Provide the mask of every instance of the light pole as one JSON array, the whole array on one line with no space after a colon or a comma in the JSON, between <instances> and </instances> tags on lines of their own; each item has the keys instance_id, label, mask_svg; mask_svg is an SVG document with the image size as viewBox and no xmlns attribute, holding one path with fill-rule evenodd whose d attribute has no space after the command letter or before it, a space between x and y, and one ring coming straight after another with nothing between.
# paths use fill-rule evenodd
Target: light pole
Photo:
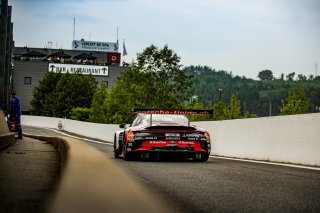
<instances>
[{"instance_id":1,"label":"light pole","mask_svg":"<svg viewBox=\"0 0 320 213\"><path fill-rule=\"evenodd\" d=\"M221 94L223 89L221 88L219 88L219 101L221 101Z\"/></svg>"}]
</instances>

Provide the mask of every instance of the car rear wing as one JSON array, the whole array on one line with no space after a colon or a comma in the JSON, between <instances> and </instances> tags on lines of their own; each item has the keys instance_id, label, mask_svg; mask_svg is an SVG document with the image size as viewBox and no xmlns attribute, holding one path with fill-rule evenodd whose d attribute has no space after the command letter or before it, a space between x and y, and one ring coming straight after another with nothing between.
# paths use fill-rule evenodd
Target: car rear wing
<instances>
[{"instance_id":1,"label":"car rear wing","mask_svg":"<svg viewBox=\"0 0 320 213\"><path fill-rule=\"evenodd\" d=\"M185 109L180 110L166 109L147 109L137 108L133 108L132 111L135 114L167 114L184 115L213 115L213 110L195 110L191 109L183 110Z\"/></svg>"},{"instance_id":2,"label":"car rear wing","mask_svg":"<svg viewBox=\"0 0 320 213\"><path fill-rule=\"evenodd\" d=\"M193 115L210 115L212 118L213 114L213 110L203 110L185 109L187 110L181 109L174 110L176 109L149 109L137 108L133 108L132 111L133 114L150 114L151 118L150 121L150 125L152 125L152 114L165 114L184 115L188 116ZM190 122L188 118L188 126L190 126Z\"/></svg>"}]
</instances>

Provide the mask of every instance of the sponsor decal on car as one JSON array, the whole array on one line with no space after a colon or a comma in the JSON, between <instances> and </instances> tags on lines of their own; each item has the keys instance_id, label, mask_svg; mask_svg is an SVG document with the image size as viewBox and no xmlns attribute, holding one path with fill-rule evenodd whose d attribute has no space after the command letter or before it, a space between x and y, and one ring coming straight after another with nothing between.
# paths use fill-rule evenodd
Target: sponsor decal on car
<instances>
[{"instance_id":1,"label":"sponsor decal on car","mask_svg":"<svg viewBox=\"0 0 320 213\"><path fill-rule=\"evenodd\" d=\"M211 115L213 114L213 110L175 110L157 109L138 109L134 108L132 109L133 113L138 114L167 114L184 115Z\"/></svg>"},{"instance_id":2,"label":"sponsor decal on car","mask_svg":"<svg viewBox=\"0 0 320 213\"><path fill-rule=\"evenodd\" d=\"M150 144L165 144L168 142L164 141L149 141Z\"/></svg>"}]
</instances>

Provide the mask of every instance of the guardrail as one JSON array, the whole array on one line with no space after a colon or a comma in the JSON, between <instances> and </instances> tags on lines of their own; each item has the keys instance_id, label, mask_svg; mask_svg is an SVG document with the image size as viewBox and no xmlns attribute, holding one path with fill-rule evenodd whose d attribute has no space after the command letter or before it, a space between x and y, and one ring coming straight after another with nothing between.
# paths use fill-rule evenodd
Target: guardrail
<instances>
[{"instance_id":1,"label":"guardrail","mask_svg":"<svg viewBox=\"0 0 320 213\"><path fill-rule=\"evenodd\" d=\"M73 120L60 118L48 117L37 116L23 115L22 118L22 125L27 125L31 126L40 127L50 128L63 130L77 134L86 136L92 138L100 139L101 140L113 142L114 136L115 131L120 130L119 125L111 124L100 124L96 123L84 122Z\"/></svg>"},{"instance_id":2,"label":"guardrail","mask_svg":"<svg viewBox=\"0 0 320 213\"><path fill-rule=\"evenodd\" d=\"M73 212L82 213L93 212L91 213L116 212L153 212L157 213L168 212L173 212L170 208L161 205L161 199L150 192L147 188L140 184L138 180L130 174L126 173L123 169L116 165L101 152L90 146L76 139L65 137L51 137L31 135L25 134L25 136L35 138L53 144L61 156L61 176L55 196L49 208L49 213L68 213Z\"/></svg>"},{"instance_id":3,"label":"guardrail","mask_svg":"<svg viewBox=\"0 0 320 213\"><path fill-rule=\"evenodd\" d=\"M232 120L218 121L192 122L191 124L208 130L212 138L212 154L220 156L259 160L288 163L312 166L320 166L320 113L311 113L313 114L294 115ZM52 128L59 129L59 127L67 131L90 137L113 142L114 132L119 129L118 125L106 124L98 124L58 118L31 116L24 115L22 118L22 124L27 125Z\"/></svg>"},{"instance_id":4,"label":"guardrail","mask_svg":"<svg viewBox=\"0 0 320 213\"><path fill-rule=\"evenodd\" d=\"M5 147L11 145L15 143L15 133L9 131L8 125L7 125L4 114L2 110L0 110L0 149L4 148Z\"/></svg>"}]
</instances>

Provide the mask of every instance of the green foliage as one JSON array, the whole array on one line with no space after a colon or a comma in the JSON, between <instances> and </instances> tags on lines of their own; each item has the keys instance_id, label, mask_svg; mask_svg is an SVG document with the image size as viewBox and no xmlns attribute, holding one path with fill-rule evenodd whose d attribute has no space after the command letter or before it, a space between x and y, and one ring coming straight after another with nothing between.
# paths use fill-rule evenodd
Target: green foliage
<instances>
[{"instance_id":1,"label":"green foliage","mask_svg":"<svg viewBox=\"0 0 320 213\"><path fill-rule=\"evenodd\" d=\"M232 95L230 99L229 105L224 109L225 119L236 119L240 118L240 108L241 110L240 100L236 97L238 96Z\"/></svg>"},{"instance_id":2,"label":"green foliage","mask_svg":"<svg viewBox=\"0 0 320 213\"><path fill-rule=\"evenodd\" d=\"M56 86L60 79L62 75L61 73L57 73L49 72L44 75L43 79L40 80L38 86L35 87L33 91L33 99L31 100L31 104L32 108L31 113L35 115L49 116L53 116L52 107L50 107L54 104L55 100L53 94L55 90Z\"/></svg>"},{"instance_id":3,"label":"green foliage","mask_svg":"<svg viewBox=\"0 0 320 213\"><path fill-rule=\"evenodd\" d=\"M73 108L71 114L71 119L75 120L84 121L89 121L89 119L90 109L86 108L76 107L78 108Z\"/></svg>"},{"instance_id":4,"label":"green foliage","mask_svg":"<svg viewBox=\"0 0 320 213\"><path fill-rule=\"evenodd\" d=\"M285 115L300 114L307 113L311 105L311 103L310 99L306 97L305 93L302 87L295 89L291 92L288 93L288 97L286 99L282 100L282 105L280 108L280 113L281 115Z\"/></svg>"},{"instance_id":5,"label":"green foliage","mask_svg":"<svg viewBox=\"0 0 320 213\"><path fill-rule=\"evenodd\" d=\"M106 123L115 123L130 122L133 117L131 110L133 107L154 108L180 108L184 106L185 101L191 97L192 91L192 81L191 77L187 75L180 64L180 58L170 49L166 46L161 49L152 45L137 56L137 63L133 63L127 70L120 75L115 86L111 88L109 93L105 100L103 107L104 107L106 114Z\"/></svg>"},{"instance_id":6,"label":"green foliage","mask_svg":"<svg viewBox=\"0 0 320 213\"><path fill-rule=\"evenodd\" d=\"M293 73L289 73L286 77L287 80L289 81L293 81L294 80L295 72L291 72Z\"/></svg>"},{"instance_id":7,"label":"green foliage","mask_svg":"<svg viewBox=\"0 0 320 213\"><path fill-rule=\"evenodd\" d=\"M220 101L216 103L213 106L214 114L213 116L214 120L224 120L226 119L225 112L227 109L226 104L222 101Z\"/></svg>"},{"instance_id":8,"label":"green foliage","mask_svg":"<svg viewBox=\"0 0 320 213\"><path fill-rule=\"evenodd\" d=\"M190 121L204 121L211 120L209 115L193 115L189 116ZM196 110L200 110L205 109L205 108L201 100L202 99L197 99L193 102L192 107L192 109Z\"/></svg>"},{"instance_id":9,"label":"green foliage","mask_svg":"<svg viewBox=\"0 0 320 213\"><path fill-rule=\"evenodd\" d=\"M244 117L242 118L255 118L258 116L256 114L250 113L246 113Z\"/></svg>"},{"instance_id":10,"label":"green foliage","mask_svg":"<svg viewBox=\"0 0 320 213\"><path fill-rule=\"evenodd\" d=\"M269 81L273 80L274 76L273 78L273 74L271 70L262 70L264 71L260 71L258 75L258 78L261 80L269 80Z\"/></svg>"},{"instance_id":11,"label":"green foliage","mask_svg":"<svg viewBox=\"0 0 320 213\"><path fill-rule=\"evenodd\" d=\"M152 80L147 86L152 94L153 95L149 98L151 106L155 106L161 108L172 108L178 106L182 102L189 99L192 93L192 79L190 76L186 75L186 71L182 69L182 65L180 63L180 59L174 51L168 48L167 44L161 49L152 45L146 48L142 53L137 54L137 62L136 66L139 71L145 73L149 74L149 81Z\"/></svg>"},{"instance_id":12,"label":"green foliage","mask_svg":"<svg viewBox=\"0 0 320 213\"><path fill-rule=\"evenodd\" d=\"M89 108L90 106L93 95L97 87L97 82L92 75L72 74L66 73L68 74L63 74L61 78L57 84L54 92L55 102L52 107L53 107L53 117L63 117L70 118L72 109L78 107L85 107Z\"/></svg>"},{"instance_id":13,"label":"green foliage","mask_svg":"<svg viewBox=\"0 0 320 213\"><path fill-rule=\"evenodd\" d=\"M214 113L214 120L222 120L237 119L241 117L240 114L241 104L240 106L240 101L237 97L236 95L232 95L229 101L229 104L227 105L222 101L220 101L216 103L213 105Z\"/></svg>"},{"instance_id":14,"label":"green foliage","mask_svg":"<svg viewBox=\"0 0 320 213\"><path fill-rule=\"evenodd\" d=\"M33 92L33 100L30 102L33 108L32 112L37 115L51 116L56 117L63 117L70 118L72 113L72 109L79 107L84 108L89 108L90 106L92 97L97 87L97 82L92 75L70 74L69 73L65 74L48 72L35 88Z\"/></svg>"},{"instance_id":15,"label":"green foliage","mask_svg":"<svg viewBox=\"0 0 320 213\"><path fill-rule=\"evenodd\" d=\"M148 74L143 73L138 70L134 66L130 66L118 79L116 84L111 89L108 96L106 98L103 106L107 113L106 117L107 119L107 123L121 123L125 122L127 123L131 121L133 117L131 111L133 107L144 107L147 103L148 99L147 98L153 94L145 90L150 86L150 79L148 79Z\"/></svg>"},{"instance_id":16,"label":"green foliage","mask_svg":"<svg viewBox=\"0 0 320 213\"><path fill-rule=\"evenodd\" d=\"M106 86L106 82L102 82L100 88L97 89L94 94L92 99L90 111L89 120L90 122L101 123L105 123L107 119L106 116L107 113L105 108L104 107L104 103L108 95L107 87Z\"/></svg>"},{"instance_id":17,"label":"green foliage","mask_svg":"<svg viewBox=\"0 0 320 213\"><path fill-rule=\"evenodd\" d=\"M302 75L296 75L298 76L297 80L294 79L295 73L290 73L287 75L282 74L279 79L275 78L272 80L262 80L264 81L250 79L243 77L233 76L231 72L223 71L218 71L206 66L190 66L185 68L188 74L193 77L193 87L194 91L193 94L201 98L205 107L211 106L215 103L219 103L219 88L222 88L221 95L221 101L227 103L233 94L237 94L238 99L241 100L241 110L240 114L245 116L249 113L260 117L263 116L269 116L270 106L272 115L278 115L280 112L280 107L282 104L281 100L287 96L288 92L297 87L303 87L307 96L311 98L311 106L308 112L318 112L320 105L320 76L315 77L311 76L307 79ZM214 119L220 118L221 114L220 112L218 117L214 116Z\"/></svg>"}]
</instances>

